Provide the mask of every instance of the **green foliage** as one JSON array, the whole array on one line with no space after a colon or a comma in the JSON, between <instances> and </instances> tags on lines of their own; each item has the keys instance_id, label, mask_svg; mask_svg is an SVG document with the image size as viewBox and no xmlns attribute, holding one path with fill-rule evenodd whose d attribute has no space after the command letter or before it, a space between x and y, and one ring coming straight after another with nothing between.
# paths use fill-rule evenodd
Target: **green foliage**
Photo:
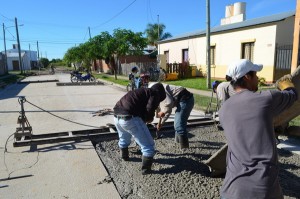
<instances>
[{"instance_id":1,"label":"green foliage","mask_svg":"<svg viewBox=\"0 0 300 199\"><path fill-rule=\"evenodd\" d=\"M151 24L149 23L146 28L145 33L147 38L148 44L152 45L153 46L157 46L157 42L160 40L163 40L172 37L171 33L168 32L164 33L164 31L166 27L164 24L157 24L159 23ZM159 34L159 39L158 37Z\"/></svg>"},{"instance_id":2,"label":"green foliage","mask_svg":"<svg viewBox=\"0 0 300 199\"><path fill-rule=\"evenodd\" d=\"M111 36L107 31L103 32L96 36L91 39L87 42L81 44L77 47L70 48L64 56L64 61L67 63L78 62L83 63L84 68L88 68L91 64L91 60L100 59L105 59L110 68L115 69L116 63L119 56L128 55L139 55L143 54L143 49L147 46L146 38L143 37L141 32L134 33L130 30L122 29L115 29Z\"/></svg>"},{"instance_id":3,"label":"green foliage","mask_svg":"<svg viewBox=\"0 0 300 199\"><path fill-rule=\"evenodd\" d=\"M58 63L63 61L60 59L53 59L49 62L54 63Z\"/></svg>"},{"instance_id":4,"label":"green foliage","mask_svg":"<svg viewBox=\"0 0 300 199\"><path fill-rule=\"evenodd\" d=\"M295 118L289 122L289 126L300 126L300 116L299 116Z\"/></svg>"},{"instance_id":5,"label":"green foliage","mask_svg":"<svg viewBox=\"0 0 300 199\"><path fill-rule=\"evenodd\" d=\"M46 58L41 58L40 61L41 62L43 67L47 68L48 67L50 63L48 59Z\"/></svg>"}]
</instances>

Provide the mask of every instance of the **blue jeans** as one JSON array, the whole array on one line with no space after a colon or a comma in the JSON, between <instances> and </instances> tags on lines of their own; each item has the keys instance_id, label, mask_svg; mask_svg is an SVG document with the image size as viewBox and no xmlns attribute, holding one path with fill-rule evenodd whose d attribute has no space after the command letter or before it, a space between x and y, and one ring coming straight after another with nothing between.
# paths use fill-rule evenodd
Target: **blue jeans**
<instances>
[{"instance_id":1,"label":"blue jeans","mask_svg":"<svg viewBox=\"0 0 300 199\"><path fill-rule=\"evenodd\" d=\"M175 112L174 126L175 132L176 133L179 135L187 135L187 129L186 131L187 121L194 106L194 98L193 96L188 99L183 101L180 101Z\"/></svg>"},{"instance_id":2,"label":"blue jeans","mask_svg":"<svg viewBox=\"0 0 300 199\"><path fill-rule=\"evenodd\" d=\"M141 82L141 78L135 78L134 81L135 81L135 85L137 89L140 88Z\"/></svg>"},{"instance_id":3,"label":"blue jeans","mask_svg":"<svg viewBox=\"0 0 300 199\"><path fill-rule=\"evenodd\" d=\"M131 144L131 140L132 136L133 136L136 142L141 148L141 149L143 156L149 157L153 157L155 154L155 144L152 136L151 135L149 130L144 121L139 117L132 117L134 118L128 120L118 119L114 117L114 120L116 128L118 132L119 138L119 143L118 141L119 148L126 148Z\"/></svg>"}]
</instances>

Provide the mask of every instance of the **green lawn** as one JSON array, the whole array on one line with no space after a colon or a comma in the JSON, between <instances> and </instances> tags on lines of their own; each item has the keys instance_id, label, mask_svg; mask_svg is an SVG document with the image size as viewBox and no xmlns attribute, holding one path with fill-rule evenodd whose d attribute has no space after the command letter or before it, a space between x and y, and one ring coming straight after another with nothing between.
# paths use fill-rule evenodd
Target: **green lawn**
<instances>
[{"instance_id":1,"label":"green lawn","mask_svg":"<svg viewBox=\"0 0 300 199\"><path fill-rule=\"evenodd\" d=\"M96 78L102 79L118 84L125 86L127 86L129 82L129 80L127 80L119 78L116 80L115 79L115 78L109 75L101 74L93 74L95 77Z\"/></svg>"},{"instance_id":2,"label":"green lawn","mask_svg":"<svg viewBox=\"0 0 300 199\"><path fill-rule=\"evenodd\" d=\"M203 90L212 90L207 88L207 79L202 77L197 77L193 78L183 79L180 80L166 81L166 83L174 85L183 86L183 87L196 89ZM215 81L212 78L211 82Z\"/></svg>"}]
</instances>

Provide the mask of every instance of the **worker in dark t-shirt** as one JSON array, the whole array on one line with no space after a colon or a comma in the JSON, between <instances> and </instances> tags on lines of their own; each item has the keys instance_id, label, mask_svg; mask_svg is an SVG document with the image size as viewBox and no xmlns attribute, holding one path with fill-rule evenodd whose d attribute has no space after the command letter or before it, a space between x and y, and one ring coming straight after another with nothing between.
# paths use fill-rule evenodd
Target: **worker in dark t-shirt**
<instances>
[{"instance_id":1,"label":"worker in dark t-shirt","mask_svg":"<svg viewBox=\"0 0 300 199\"><path fill-rule=\"evenodd\" d=\"M154 141L146 124L152 122L154 118L155 112L161 101L163 101L166 97L165 89L161 83L159 83L150 88L142 88L130 91L121 98L116 104L114 108L114 120L116 128L118 132L119 138L118 144L120 149L122 159L128 162L129 158L128 146L131 144L131 138L133 137L138 145L141 147L142 155L142 175L151 173L151 166L153 162L153 157L155 153Z\"/></svg>"}]
</instances>

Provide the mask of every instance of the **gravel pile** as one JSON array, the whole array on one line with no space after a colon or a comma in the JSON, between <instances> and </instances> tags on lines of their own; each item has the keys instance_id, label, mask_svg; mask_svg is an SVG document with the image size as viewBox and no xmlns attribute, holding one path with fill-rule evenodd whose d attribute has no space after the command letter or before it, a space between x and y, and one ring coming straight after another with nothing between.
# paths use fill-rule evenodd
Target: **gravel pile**
<instances>
[{"instance_id":1,"label":"gravel pile","mask_svg":"<svg viewBox=\"0 0 300 199\"><path fill-rule=\"evenodd\" d=\"M147 198L220 198L220 194L219 190L222 184L223 178L212 178L207 167L203 162L219 149L225 144L225 138L222 131L218 131L215 126L202 128L190 129L189 135L190 145L190 149L180 150L178 145L174 141L174 133L166 133L162 139L155 140L156 144L157 152L155 156L155 161L152 167L154 173L146 176L141 175L141 154L138 147L134 146L129 149L130 153L130 162L122 161L119 156L119 152L117 140L105 142L95 142L95 147L100 158L106 167L111 178L118 190L121 197L130 199ZM284 192L285 198L300 198L300 157L284 150L279 150L281 171L280 169L280 182Z\"/></svg>"}]
</instances>

